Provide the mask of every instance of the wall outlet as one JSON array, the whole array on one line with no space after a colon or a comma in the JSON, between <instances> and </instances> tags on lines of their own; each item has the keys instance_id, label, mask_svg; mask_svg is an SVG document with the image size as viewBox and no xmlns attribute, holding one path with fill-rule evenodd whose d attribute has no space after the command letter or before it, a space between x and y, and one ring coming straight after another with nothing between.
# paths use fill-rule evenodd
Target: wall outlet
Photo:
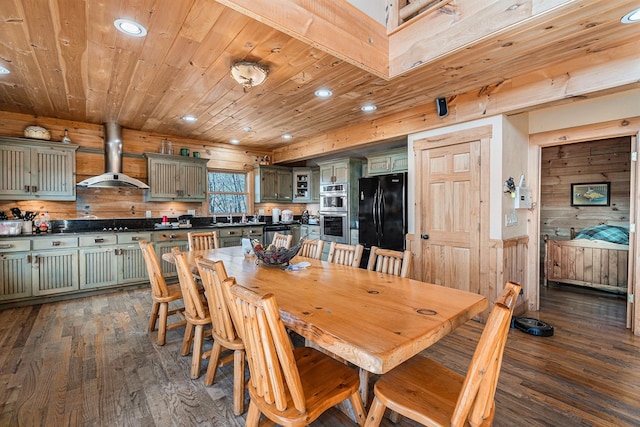
<instances>
[{"instance_id":1,"label":"wall outlet","mask_svg":"<svg viewBox=\"0 0 640 427\"><path fill-rule=\"evenodd\" d=\"M264 209L259 209L258 213L260 214L258 215L264 216L265 214L265 213Z\"/></svg>"},{"instance_id":2,"label":"wall outlet","mask_svg":"<svg viewBox=\"0 0 640 427\"><path fill-rule=\"evenodd\" d=\"M196 211L193 209L191 209L187 211L187 214L190 215L194 216L196 215Z\"/></svg>"},{"instance_id":3,"label":"wall outlet","mask_svg":"<svg viewBox=\"0 0 640 427\"><path fill-rule=\"evenodd\" d=\"M152 214L153 213L149 210L148 209L145 213L145 217L147 218L151 218Z\"/></svg>"}]
</instances>

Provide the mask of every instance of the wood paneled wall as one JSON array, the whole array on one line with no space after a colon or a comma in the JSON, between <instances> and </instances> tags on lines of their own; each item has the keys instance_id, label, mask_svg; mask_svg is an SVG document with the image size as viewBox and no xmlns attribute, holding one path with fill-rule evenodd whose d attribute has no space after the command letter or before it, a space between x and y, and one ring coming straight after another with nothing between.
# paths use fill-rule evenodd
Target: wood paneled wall
<instances>
[{"instance_id":1,"label":"wood paneled wall","mask_svg":"<svg viewBox=\"0 0 640 427\"><path fill-rule=\"evenodd\" d=\"M144 218L146 210L151 210L153 218L165 215L173 217L184 214L190 209L195 209L198 216L207 215L207 207L205 203L144 202L144 190L123 188L77 188L77 200L67 202L37 201L0 201L0 211L8 212L12 207L18 207L24 211L48 211L53 219L71 219L95 216L102 218ZM123 128L123 173L147 182L147 161L142 153L149 152L159 152L164 138L171 140L175 154L182 148L189 148L190 152L199 151L202 158L209 158L208 167L226 170L251 170L254 164L266 154L272 154L266 151L245 150L224 144L152 134ZM39 125L51 131L52 140L60 142L67 128L72 142L81 146L76 153L76 182L104 172L104 150L103 129L101 125L25 115L0 111L0 136L22 137L24 128L30 125Z\"/></svg>"},{"instance_id":2,"label":"wood paneled wall","mask_svg":"<svg viewBox=\"0 0 640 427\"><path fill-rule=\"evenodd\" d=\"M631 141L629 137L614 138L543 148L541 157L540 234L562 239L570 239L570 227L575 227L576 231L598 224L628 222L630 210L630 159ZM611 182L611 206L571 206L571 183Z\"/></svg>"}]
</instances>

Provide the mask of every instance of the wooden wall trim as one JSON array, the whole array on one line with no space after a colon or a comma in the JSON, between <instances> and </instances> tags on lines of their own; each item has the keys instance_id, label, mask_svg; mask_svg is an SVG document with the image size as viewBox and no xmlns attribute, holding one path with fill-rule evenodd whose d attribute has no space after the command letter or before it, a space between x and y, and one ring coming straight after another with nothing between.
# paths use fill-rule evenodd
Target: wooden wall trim
<instances>
[{"instance_id":1,"label":"wooden wall trim","mask_svg":"<svg viewBox=\"0 0 640 427\"><path fill-rule=\"evenodd\" d=\"M543 132L531 134L529 138L530 144L542 147L581 142L590 141L597 139L611 138L625 136L633 136L640 132L640 117L631 117L620 120L615 120L588 125Z\"/></svg>"},{"instance_id":2,"label":"wooden wall trim","mask_svg":"<svg viewBox=\"0 0 640 427\"><path fill-rule=\"evenodd\" d=\"M448 97L449 115L442 119L438 118L434 102L404 112L379 118L370 122L338 129L325 135L296 143L273 150L273 163L283 163L336 153L424 131L502 114L513 114L541 108L564 104L624 91L640 86L637 80L638 59L636 54L640 49L640 41L604 52L594 53L585 57L511 79L502 81L487 87Z\"/></svg>"},{"instance_id":3,"label":"wooden wall trim","mask_svg":"<svg viewBox=\"0 0 640 427\"><path fill-rule=\"evenodd\" d=\"M492 137L493 133L493 125L486 125L444 134L422 138L418 139L414 141L414 151L453 145Z\"/></svg>"}]
</instances>

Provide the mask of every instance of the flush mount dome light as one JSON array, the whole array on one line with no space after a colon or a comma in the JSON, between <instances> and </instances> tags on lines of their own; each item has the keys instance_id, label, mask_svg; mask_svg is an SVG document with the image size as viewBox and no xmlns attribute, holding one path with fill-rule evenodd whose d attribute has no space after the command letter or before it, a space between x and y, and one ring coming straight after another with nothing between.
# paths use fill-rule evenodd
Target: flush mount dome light
<instances>
[{"instance_id":1,"label":"flush mount dome light","mask_svg":"<svg viewBox=\"0 0 640 427\"><path fill-rule=\"evenodd\" d=\"M262 84L266 80L269 70L267 67L258 63L245 61L243 61L234 63L231 67L231 77L246 89Z\"/></svg>"},{"instance_id":2,"label":"flush mount dome light","mask_svg":"<svg viewBox=\"0 0 640 427\"><path fill-rule=\"evenodd\" d=\"M315 96L316 96L320 98L328 98L332 96L332 91L328 89L319 89L314 92Z\"/></svg>"},{"instance_id":3,"label":"flush mount dome light","mask_svg":"<svg viewBox=\"0 0 640 427\"><path fill-rule=\"evenodd\" d=\"M114 22L114 26L120 31L128 35L136 37L143 37L147 35L147 30L140 24L134 21L127 19L116 19Z\"/></svg>"},{"instance_id":4,"label":"flush mount dome light","mask_svg":"<svg viewBox=\"0 0 640 427\"><path fill-rule=\"evenodd\" d=\"M624 16L621 20L622 23L627 24L640 22L640 8L639 8L630 12Z\"/></svg>"},{"instance_id":5,"label":"flush mount dome light","mask_svg":"<svg viewBox=\"0 0 640 427\"><path fill-rule=\"evenodd\" d=\"M366 112L372 112L376 110L377 108L377 106L372 104L366 104L361 107L361 111Z\"/></svg>"}]
</instances>

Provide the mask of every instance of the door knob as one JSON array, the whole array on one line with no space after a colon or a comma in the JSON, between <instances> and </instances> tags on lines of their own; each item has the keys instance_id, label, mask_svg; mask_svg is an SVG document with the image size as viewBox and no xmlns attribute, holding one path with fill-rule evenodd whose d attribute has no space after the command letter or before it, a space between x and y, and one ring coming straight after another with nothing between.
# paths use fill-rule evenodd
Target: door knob
<instances>
[{"instance_id":1,"label":"door knob","mask_svg":"<svg viewBox=\"0 0 640 427\"><path fill-rule=\"evenodd\" d=\"M427 234L422 234L421 237L421 239L426 240L430 239L429 238L429 235Z\"/></svg>"}]
</instances>

